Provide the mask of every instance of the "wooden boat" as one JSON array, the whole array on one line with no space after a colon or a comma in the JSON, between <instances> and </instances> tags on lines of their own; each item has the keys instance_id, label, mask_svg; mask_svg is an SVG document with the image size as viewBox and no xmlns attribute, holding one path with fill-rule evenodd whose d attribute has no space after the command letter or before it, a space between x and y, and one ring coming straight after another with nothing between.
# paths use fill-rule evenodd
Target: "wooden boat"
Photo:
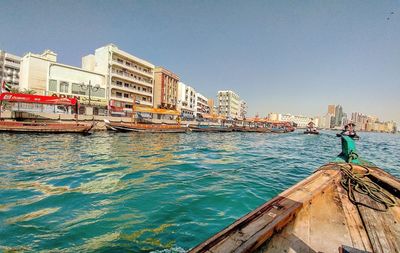
<instances>
[{"instance_id":1,"label":"wooden boat","mask_svg":"<svg viewBox=\"0 0 400 253\"><path fill-rule=\"evenodd\" d=\"M196 132L232 132L233 129L229 127L220 126L206 125L190 125L189 127L191 131Z\"/></svg>"},{"instance_id":2,"label":"wooden boat","mask_svg":"<svg viewBox=\"0 0 400 253\"><path fill-rule=\"evenodd\" d=\"M271 128L271 132L274 133L287 133L288 131L284 128Z\"/></svg>"},{"instance_id":3,"label":"wooden boat","mask_svg":"<svg viewBox=\"0 0 400 253\"><path fill-rule=\"evenodd\" d=\"M308 129L302 133L307 134L312 135L310 134L314 135L318 135L319 133L320 132L316 130L312 130Z\"/></svg>"},{"instance_id":4,"label":"wooden boat","mask_svg":"<svg viewBox=\"0 0 400 253\"><path fill-rule=\"evenodd\" d=\"M0 94L0 132L32 133L81 133L86 134L93 128L94 124L82 123L78 122L78 113L79 104L77 98L61 98L54 96L46 96L5 92ZM17 106L17 110L18 112L21 103L26 106L29 105L35 105L39 104L51 106L57 106L61 105L67 107L74 107L76 123L41 122L31 121L32 122L24 121L1 121L1 108L3 101Z\"/></svg>"},{"instance_id":5,"label":"wooden boat","mask_svg":"<svg viewBox=\"0 0 400 253\"><path fill-rule=\"evenodd\" d=\"M94 124L80 123L58 123L36 122L28 122L6 121L0 121L0 131L3 132L31 133L82 133L84 134L89 132L93 128Z\"/></svg>"},{"instance_id":6,"label":"wooden boat","mask_svg":"<svg viewBox=\"0 0 400 253\"><path fill-rule=\"evenodd\" d=\"M106 128L109 130L120 132L140 132L163 133L182 133L188 131L188 127L187 126L183 126L179 124L155 124L133 123L125 123L121 122L119 123L111 122L107 120L104 120Z\"/></svg>"},{"instance_id":7,"label":"wooden boat","mask_svg":"<svg viewBox=\"0 0 400 253\"><path fill-rule=\"evenodd\" d=\"M342 153L336 161L322 166L313 174L241 218L220 232L193 248L190 252L303 252L400 252L400 180L372 164L362 161L353 155L355 151L350 137L342 137ZM372 194L365 194L369 190Z\"/></svg>"},{"instance_id":8,"label":"wooden boat","mask_svg":"<svg viewBox=\"0 0 400 253\"><path fill-rule=\"evenodd\" d=\"M242 132L254 132L263 133L267 133L271 132L271 129L266 127L257 127L259 128L255 127L234 127L233 131Z\"/></svg>"}]
</instances>

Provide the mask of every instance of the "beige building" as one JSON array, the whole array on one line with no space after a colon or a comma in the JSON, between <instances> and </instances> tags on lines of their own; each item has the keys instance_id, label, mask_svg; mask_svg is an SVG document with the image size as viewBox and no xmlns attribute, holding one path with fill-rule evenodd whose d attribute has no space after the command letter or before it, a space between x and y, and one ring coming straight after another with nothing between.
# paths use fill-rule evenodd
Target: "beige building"
<instances>
[{"instance_id":1,"label":"beige building","mask_svg":"<svg viewBox=\"0 0 400 253\"><path fill-rule=\"evenodd\" d=\"M211 115L213 115L217 113L217 111L215 109L214 99L208 98L208 105L210 112Z\"/></svg>"},{"instance_id":2,"label":"beige building","mask_svg":"<svg viewBox=\"0 0 400 253\"><path fill-rule=\"evenodd\" d=\"M218 103L218 113L221 115L231 119L240 118L241 104L241 100L239 96L234 92L230 90L225 90L227 91L218 91L217 95Z\"/></svg>"},{"instance_id":3,"label":"beige building","mask_svg":"<svg viewBox=\"0 0 400 253\"><path fill-rule=\"evenodd\" d=\"M178 88L179 76L168 70L162 67L157 67L154 71L154 108L160 108L178 110Z\"/></svg>"},{"instance_id":4,"label":"beige building","mask_svg":"<svg viewBox=\"0 0 400 253\"><path fill-rule=\"evenodd\" d=\"M57 54L49 50L47 50L41 54L28 53L21 59L20 82L20 89L34 90L36 94L43 95L50 95L70 97L76 97L80 101L81 107L81 113L100 115L104 115L107 109L106 88L105 76L99 73L94 72L63 64L57 63Z\"/></svg>"},{"instance_id":5,"label":"beige building","mask_svg":"<svg viewBox=\"0 0 400 253\"><path fill-rule=\"evenodd\" d=\"M141 106L153 107L154 69L154 65L148 62L119 49L118 47L112 44L110 44L103 47L96 49L94 54L87 55L82 58L82 67L87 70L101 73L106 76L107 90L106 94L110 104L111 110L131 112L134 99Z\"/></svg>"},{"instance_id":6,"label":"beige building","mask_svg":"<svg viewBox=\"0 0 400 253\"><path fill-rule=\"evenodd\" d=\"M196 93L196 107L197 115L205 114L209 114L210 113L210 109L208 103L208 98L203 95L200 93Z\"/></svg>"},{"instance_id":7,"label":"beige building","mask_svg":"<svg viewBox=\"0 0 400 253\"><path fill-rule=\"evenodd\" d=\"M0 51L0 85L4 82L11 85L11 87L16 88L18 88L19 82L20 63L21 59L20 57L6 52L1 50Z\"/></svg>"}]
</instances>

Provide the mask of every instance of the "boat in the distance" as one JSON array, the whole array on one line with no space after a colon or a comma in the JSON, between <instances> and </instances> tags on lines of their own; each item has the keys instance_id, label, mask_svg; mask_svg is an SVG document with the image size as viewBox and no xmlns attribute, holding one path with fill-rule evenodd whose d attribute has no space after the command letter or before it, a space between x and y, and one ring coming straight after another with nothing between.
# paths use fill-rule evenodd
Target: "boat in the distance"
<instances>
[{"instance_id":1,"label":"boat in the distance","mask_svg":"<svg viewBox=\"0 0 400 253\"><path fill-rule=\"evenodd\" d=\"M351 122L349 124L345 125L345 126L341 133L337 133L336 136L338 137L347 136L355 140L359 140L360 138L357 134L354 128L355 128L355 124Z\"/></svg>"},{"instance_id":2,"label":"boat in the distance","mask_svg":"<svg viewBox=\"0 0 400 253\"><path fill-rule=\"evenodd\" d=\"M312 175L286 190L233 223L207 240L199 244L188 252L194 253L201 252L319 252L400 252L400 180L374 165L366 161L361 160L356 153L354 141L345 135L342 139L342 153L333 161L317 169Z\"/></svg>"},{"instance_id":3,"label":"boat in the distance","mask_svg":"<svg viewBox=\"0 0 400 253\"><path fill-rule=\"evenodd\" d=\"M131 122L133 123L117 122L110 122L110 121L106 119L104 120L106 128L109 130L120 132L139 132L162 133L183 133L188 131L188 127L186 125L174 124L164 124L142 123L137 123Z\"/></svg>"},{"instance_id":4,"label":"boat in the distance","mask_svg":"<svg viewBox=\"0 0 400 253\"><path fill-rule=\"evenodd\" d=\"M198 124L200 125L189 125L190 130L194 132L232 132L233 128L227 126L215 125L202 125Z\"/></svg>"},{"instance_id":5,"label":"boat in the distance","mask_svg":"<svg viewBox=\"0 0 400 253\"><path fill-rule=\"evenodd\" d=\"M305 132L304 130L304 134L309 134L309 135L313 134L314 135L318 135L319 133L319 132L315 126L314 122L312 121L311 121L307 124L307 128Z\"/></svg>"},{"instance_id":6,"label":"boat in the distance","mask_svg":"<svg viewBox=\"0 0 400 253\"><path fill-rule=\"evenodd\" d=\"M86 134L93 128L94 124L91 124L78 122L78 114L77 114L79 105L76 98L62 98L51 96L46 96L5 92L0 94L0 132L29 133L79 133ZM66 123L44 121L40 122L36 121L6 121L1 119L1 107L4 102L9 103L11 109L16 108L12 111L22 111L27 108L28 109L36 108L39 103L40 107L47 106L53 106L74 107L76 122L64 122Z\"/></svg>"}]
</instances>

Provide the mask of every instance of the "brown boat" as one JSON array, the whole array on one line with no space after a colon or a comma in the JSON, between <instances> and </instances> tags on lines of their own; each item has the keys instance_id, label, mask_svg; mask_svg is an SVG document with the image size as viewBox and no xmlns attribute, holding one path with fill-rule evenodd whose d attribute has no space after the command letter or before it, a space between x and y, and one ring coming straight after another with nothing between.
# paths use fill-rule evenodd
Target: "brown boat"
<instances>
[{"instance_id":1,"label":"brown boat","mask_svg":"<svg viewBox=\"0 0 400 253\"><path fill-rule=\"evenodd\" d=\"M190 125L190 130L194 132L213 132L211 133L220 132L232 132L233 128L229 127L222 126L204 125Z\"/></svg>"},{"instance_id":2,"label":"brown boat","mask_svg":"<svg viewBox=\"0 0 400 253\"><path fill-rule=\"evenodd\" d=\"M36 133L82 133L84 134L89 132L92 128L94 124L78 123L58 123L36 122L29 122L7 121L0 121L0 132Z\"/></svg>"},{"instance_id":3,"label":"brown boat","mask_svg":"<svg viewBox=\"0 0 400 253\"><path fill-rule=\"evenodd\" d=\"M233 128L233 131L240 132L254 132L263 133L267 133L271 132L271 129L270 129L266 127L241 127L237 126Z\"/></svg>"},{"instance_id":4,"label":"brown boat","mask_svg":"<svg viewBox=\"0 0 400 253\"><path fill-rule=\"evenodd\" d=\"M209 239L189 251L193 252L292 252L400 252L400 183L398 179L372 164L366 163L352 162L354 150L344 149L348 154L343 156L348 158L348 162L338 161L322 166L314 174L286 190L277 196L241 218Z\"/></svg>"},{"instance_id":5,"label":"brown boat","mask_svg":"<svg viewBox=\"0 0 400 253\"><path fill-rule=\"evenodd\" d=\"M0 132L32 133L81 133L86 134L93 128L94 124L78 123L78 113L79 104L76 98L61 98L54 96L47 96L4 92L0 94ZM67 107L73 107L75 114L75 118L76 122L72 123L60 123L28 121L1 121L1 111L3 102L5 102L16 106L18 112L21 105L28 106L33 106L40 104L50 106L57 106L59 105Z\"/></svg>"},{"instance_id":6,"label":"brown boat","mask_svg":"<svg viewBox=\"0 0 400 253\"><path fill-rule=\"evenodd\" d=\"M147 123L149 124L139 123L125 123L121 122L117 123L115 122L111 122L107 120L103 120L105 121L106 128L109 130L120 132L140 132L163 133L183 133L188 131L188 127L178 124L155 124Z\"/></svg>"}]
</instances>

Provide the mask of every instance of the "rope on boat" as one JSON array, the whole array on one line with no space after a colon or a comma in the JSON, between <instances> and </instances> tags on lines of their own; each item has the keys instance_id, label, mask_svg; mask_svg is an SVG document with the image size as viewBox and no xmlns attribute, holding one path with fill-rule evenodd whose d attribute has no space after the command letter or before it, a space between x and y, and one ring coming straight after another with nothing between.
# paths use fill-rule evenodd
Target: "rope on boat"
<instances>
[{"instance_id":1,"label":"rope on boat","mask_svg":"<svg viewBox=\"0 0 400 253\"><path fill-rule=\"evenodd\" d=\"M342 177L340 182L342 186L348 193L348 197L351 202L356 205L362 205L368 207L377 211L381 211L383 212L396 205L395 199L390 195L385 192L380 186L368 179L367 177L370 173L368 168L364 166L359 166L367 171L364 173L357 173L353 171L353 165L350 163L346 163L347 167L341 164L337 164L340 168L341 174L342 172ZM384 208L380 209L361 202L357 201L354 195L354 191L365 195L384 206Z\"/></svg>"}]
</instances>

